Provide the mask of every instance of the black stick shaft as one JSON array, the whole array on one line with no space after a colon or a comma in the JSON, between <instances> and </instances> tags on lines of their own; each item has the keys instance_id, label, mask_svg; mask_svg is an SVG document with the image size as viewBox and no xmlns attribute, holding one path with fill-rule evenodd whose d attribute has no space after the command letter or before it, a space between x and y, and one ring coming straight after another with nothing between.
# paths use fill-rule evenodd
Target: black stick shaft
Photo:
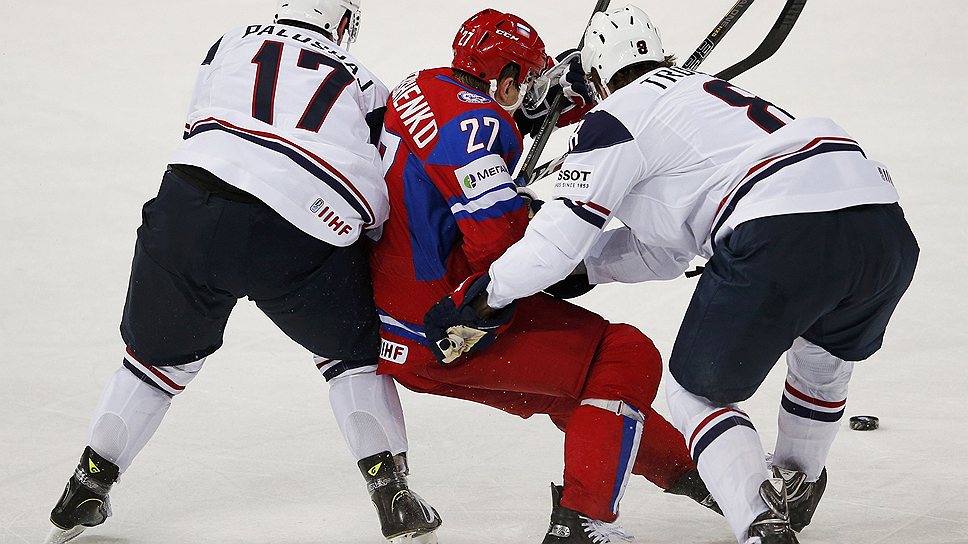
<instances>
[{"instance_id":1,"label":"black stick shaft","mask_svg":"<svg viewBox=\"0 0 968 544\"><path fill-rule=\"evenodd\" d=\"M552 132L558 121L566 99L562 93L557 95L551 105L549 112L538 131L529 152L521 166L519 179L523 178L523 184L528 184L532 179L538 159L546 146ZM607 10L611 0L598 0L590 18L589 23L595 14ZM584 32L577 48L582 49L584 43Z\"/></svg>"}]
</instances>

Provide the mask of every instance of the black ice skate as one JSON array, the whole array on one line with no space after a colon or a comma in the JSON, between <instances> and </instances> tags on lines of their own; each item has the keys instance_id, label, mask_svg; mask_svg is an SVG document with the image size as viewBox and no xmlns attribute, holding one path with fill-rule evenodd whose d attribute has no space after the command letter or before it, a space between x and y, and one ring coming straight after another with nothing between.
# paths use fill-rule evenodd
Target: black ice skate
<instances>
[{"instance_id":1,"label":"black ice skate","mask_svg":"<svg viewBox=\"0 0 968 544\"><path fill-rule=\"evenodd\" d=\"M672 486L664 491L665 493L689 497L701 505L723 516L723 514L716 501L707 488L696 469L693 469L681 476L677 482Z\"/></svg>"},{"instance_id":2,"label":"black ice skate","mask_svg":"<svg viewBox=\"0 0 968 544\"><path fill-rule=\"evenodd\" d=\"M51 513L50 520L54 526L44 544L62 544L76 537L87 528L102 524L111 514L108 494L113 484L118 480L119 468L87 446L74 473L69 481L61 497Z\"/></svg>"},{"instance_id":3,"label":"black ice skate","mask_svg":"<svg viewBox=\"0 0 968 544\"><path fill-rule=\"evenodd\" d=\"M778 467L773 467L774 476L783 478L786 490L790 514L790 525L794 531L800 532L810 523L825 489L827 481L827 472L825 467L816 482L807 482L805 473Z\"/></svg>"},{"instance_id":4,"label":"black ice skate","mask_svg":"<svg viewBox=\"0 0 968 544\"><path fill-rule=\"evenodd\" d=\"M358 464L367 483L367 489L377 510L384 537L393 543L436 544L437 540L434 532L443 522L434 508L415 493L410 490L407 483L408 472L405 453L394 457L387 451L361 460Z\"/></svg>"},{"instance_id":5,"label":"black ice skate","mask_svg":"<svg viewBox=\"0 0 968 544\"><path fill-rule=\"evenodd\" d=\"M775 477L766 480L760 485L759 495L767 504L768 510L755 519L748 530L749 543L753 543L759 537L759 544L799 544L795 534L790 526L789 511L786 489L782 478Z\"/></svg>"},{"instance_id":6,"label":"black ice skate","mask_svg":"<svg viewBox=\"0 0 968 544\"><path fill-rule=\"evenodd\" d=\"M631 542L635 540L623 530L618 524L599 521L591 519L582 515L578 512L561 506L560 502L563 491L563 487L552 484L552 491L553 507L550 525L542 544L606 544L618 542Z\"/></svg>"}]
</instances>

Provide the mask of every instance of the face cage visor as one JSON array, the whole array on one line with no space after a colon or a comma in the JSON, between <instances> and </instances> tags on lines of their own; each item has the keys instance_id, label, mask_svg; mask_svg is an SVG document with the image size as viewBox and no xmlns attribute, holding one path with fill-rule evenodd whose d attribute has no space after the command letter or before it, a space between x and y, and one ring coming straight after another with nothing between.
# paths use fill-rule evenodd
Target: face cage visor
<instances>
[{"instance_id":1,"label":"face cage visor","mask_svg":"<svg viewBox=\"0 0 968 544\"><path fill-rule=\"evenodd\" d=\"M523 104L524 108L528 110L535 110L539 109L546 99L552 87L556 85L560 85L560 78L569 70L571 62L575 59L580 57L580 51L576 51L571 54L558 61L533 80L528 86L528 90L525 96Z\"/></svg>"}]
</instances>

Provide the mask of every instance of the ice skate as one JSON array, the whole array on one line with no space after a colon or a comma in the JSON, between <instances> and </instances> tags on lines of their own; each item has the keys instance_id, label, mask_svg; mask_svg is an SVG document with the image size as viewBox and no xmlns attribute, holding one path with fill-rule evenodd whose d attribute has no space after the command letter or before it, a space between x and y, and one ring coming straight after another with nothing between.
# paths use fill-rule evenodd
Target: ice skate
<instances>
[{"instance_id":1,"label":"ice skate","mask_svg":"<svg viewBox=\"0 0 968 544\"><path fill-rule=\"evenodd\" d=\"M561 506L560 502L563 491L563 487L552 484L553 507L550 525L542 544L606 544L620 542L633 542L634 538L626 533L622 527L615 523L609 523L591 519L582 515L578 512Z\"/></svg>"},{"instance_id":2,"label":"ice skate","mask_svg":"<svg viewBox=\"0 0 968 544\"><path fill-rule=\"evenodd\" d=\"M434 531L443 523L436 510L408 487L407 478L408 471L405 454L393 456L388 452L383 452L359 461L359 466L367 483L367 489L378 513L383 534L392 544L437 544L437 539Z\"/></svg>"},{"instance_id":3,"label":"ice skate","mask_svg":"<svg viewBox=\"0 0 968 544\"><path fill-rule=\"evenodd\" d=\"M807 482L805 473L773 466L774 477L779 477L783 479L786 490L790 516L790 525L794 531L800 532L810 523L825 489L827 478L827 472L824 468L816 482Z\"/></svg>"},{"instance_id":4,"label":"ice skate","mask_svg":"<svg viewBox=\"0 0 968 544\"><path fill-rule=\"evenodd\" d=\"M768 510L757 517L749 527L747 544L799 544L797 538L790 525L787 495L784 480L778 476L766 480L760 485L759 495L766 503Z\"/></svg>"},{"instance_id":5,"label":"ice skate","mask_svg":"<svg viewBox=\"0 0 968 544\"><path fill-rule=\"evenodd\" d=\"M700 476L698 470L694 469L681 476L678 481L669 488L664 491L665 493L689 497L701 505L723 516L723 514L715 499L711 494Z\"/></svg>"},{"instance_id":6,"label":"ice skate","mask_svg":"<svg viewBox=\"0 0 968 544\"><path fill-rule=\"evenodd\" d=\"M109 461L101 457L88 446L82 455L74 474L68 482L61 497L51 513L50 520L54 526L44 544L63 544L78 536L87 528L102 524L111 514L111 510L108 494L119 475L119 468Z\"/></svg>"}]
</instances>

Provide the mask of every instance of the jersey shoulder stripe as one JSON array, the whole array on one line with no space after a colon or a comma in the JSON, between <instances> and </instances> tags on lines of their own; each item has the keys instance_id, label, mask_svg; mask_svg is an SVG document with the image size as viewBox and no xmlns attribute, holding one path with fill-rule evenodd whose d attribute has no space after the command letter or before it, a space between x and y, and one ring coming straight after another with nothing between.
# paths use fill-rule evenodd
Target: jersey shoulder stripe
<instances>
[{"instance_id":1,"label":"jersey shoulder stripe","mask_svg":"<svg viewBox=\"0 0 968 544\"><path fill-rule=\"evenodd\" d=\"M320 157L303 147L276 134L247 129L217 118L211 117L197 122L189 129L186 139L211 131L221 131L286 156L293 162L331 188L338 194L360 214L366 226L372 225L375 221L375 215L371 207L358 189L344 176Z\"/></svg>"},{"instance_id":2,"label":"jersey shoulder stripe","mask_svg":"<svg viewBox=\"0 0 968 544\"><path fill-rule=\"evenodd\" d=\"M821 154L837 152L854 152L859 153L866 158L864 151L854 140L838 137L821 137L815 139L797 151L766 159L750 169L745 178L732 193L724 198L717 213L721 214L711 232L712 246L715 250L717 233L731 216L740 200L752 190L754 186L785 168Z\"/></svg>"}]
</instances>

